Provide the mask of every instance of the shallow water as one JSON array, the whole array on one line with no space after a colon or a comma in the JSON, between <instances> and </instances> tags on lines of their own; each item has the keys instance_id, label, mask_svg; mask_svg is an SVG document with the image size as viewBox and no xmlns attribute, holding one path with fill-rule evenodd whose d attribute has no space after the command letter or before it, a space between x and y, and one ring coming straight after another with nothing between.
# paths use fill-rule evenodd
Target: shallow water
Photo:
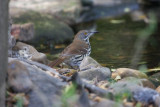
<instances>
[{"instance_id":1,"label":"shallow water","mask_svg":"<svg viewBox=\"0 0 160 107\"><path fill-rule=\"evenodd\" d=\"M101 33L94 35L91 39L92 50L91 57L92 57L97 60L97 61L103 65L111 68L126 67L130 67L131 61L135 52L134 48L136 44L136 40L138 39L138 32L142 31L147 25L142 21L132 21L129 16L125 16L114 19L112 18L110 19L105 19L97 20L96 22L97 26L97 30ZM145 48L144 48L142 52L141 51L142 56L138 63L138 67L135 67L138 69L141 65L145 65L148 68L152 68L157 67L159 66L160 52L158 48L160 45L157 38L159 38L158 34L153 34L155 35L150 36L146 44L143 44Z\"/></svg>"}]
</instances>

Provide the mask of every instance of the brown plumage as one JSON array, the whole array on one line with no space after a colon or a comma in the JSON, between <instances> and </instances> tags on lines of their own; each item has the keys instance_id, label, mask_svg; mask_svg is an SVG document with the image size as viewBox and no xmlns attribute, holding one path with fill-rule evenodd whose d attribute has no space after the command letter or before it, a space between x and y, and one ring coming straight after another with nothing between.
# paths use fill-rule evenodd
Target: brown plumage
<instances>
[{"instance_id":1,"label":"brown plumage","mask_svg":"<svg viewBox=\"0 0 160 107\"><path fill-rule=\"evenodd\" d=\"M50 63L49 66L53 67L57 65L58 65L63 62L68 65L75 69L78 69L80 64L84 57L89 55L90 53L91 47L89 42L89 38L93 33L97 33L95 32L90 32L86 30L83 30L78 33L77 34L74 39L72 43L63 50L58 59Z\"/></svg>"}]
</instances>

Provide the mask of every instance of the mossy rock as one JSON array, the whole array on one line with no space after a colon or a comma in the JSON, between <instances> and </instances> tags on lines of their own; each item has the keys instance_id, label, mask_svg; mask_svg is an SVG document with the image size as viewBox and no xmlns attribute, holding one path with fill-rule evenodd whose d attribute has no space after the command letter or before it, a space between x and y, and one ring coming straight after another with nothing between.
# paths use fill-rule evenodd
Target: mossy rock
<instances>
[{"instance_id":1,"label":"mossy rock","mask_svg":"<svg viewBox=\"0 0 160 107\"><path fill-rule=\"evenodd\" d=\"M21 14L17 16L12 17L13 19L13 23L23 24L24 23L30 22L34 24L35 31L35 35L34 39L30 40L29 42L36 46L41 44L45 45L44 46L52 43L53 44L57 44L67 42L72 40L74 34L72 30L68 25L64 23L59 21L53 17L49 15L45 14L41 14L37 12L29 11L26 12Z\"/></svg>"}]
</instances>

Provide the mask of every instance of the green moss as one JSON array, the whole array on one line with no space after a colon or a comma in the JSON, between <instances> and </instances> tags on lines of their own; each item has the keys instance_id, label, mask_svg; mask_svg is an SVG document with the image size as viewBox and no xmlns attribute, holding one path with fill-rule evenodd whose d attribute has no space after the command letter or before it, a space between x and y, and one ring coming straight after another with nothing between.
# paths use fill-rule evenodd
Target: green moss
<instances>
[{"instance_id":1,"label":"green moss","mask_svg":"<svg viewBox=\"0 0 160 107\"><path fill-rule=\"evenodd\" d=\"M26 11L28 12L22 14L17 17L14 17L13 19L14 23L18 23L23 24L23 23L32 22L34 24L35 32L35 36L33 40L29 42L36 46L39 46L39 44L49 45L49 43L57 44L58 43L64 43L64 42L72 39L73 35L74 35L72 30L69 26L64 23L59 21L53 17L49 15L45 14L41 14L37 12L30 11Z\"/></svg>"}]
</instances>

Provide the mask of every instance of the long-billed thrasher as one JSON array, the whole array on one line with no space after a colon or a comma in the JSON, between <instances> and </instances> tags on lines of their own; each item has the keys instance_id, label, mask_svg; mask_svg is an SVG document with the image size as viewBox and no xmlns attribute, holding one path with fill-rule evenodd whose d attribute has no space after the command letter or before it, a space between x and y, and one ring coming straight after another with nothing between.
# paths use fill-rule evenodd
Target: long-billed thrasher
<instances>
[{"instance_id":1,"label":"long-billed thrasher","mask_svg":"<svg viewBox=\"0 0 160 107\"><path fill-rule=\"evenodd\" d=\"M84 58L85 56L89 56L91 52L91 46L89 40L89 38L95 33L99 33L96 31L90 31L86 30L82 30L80 31L76 34L72 43L63 50L58 59L50 63L49 66L53 67L57 65L58 65L63 62L64 63L74 69L79 69L79 67L81 63L81 62Z\"/></svg>"}]
</instances>

